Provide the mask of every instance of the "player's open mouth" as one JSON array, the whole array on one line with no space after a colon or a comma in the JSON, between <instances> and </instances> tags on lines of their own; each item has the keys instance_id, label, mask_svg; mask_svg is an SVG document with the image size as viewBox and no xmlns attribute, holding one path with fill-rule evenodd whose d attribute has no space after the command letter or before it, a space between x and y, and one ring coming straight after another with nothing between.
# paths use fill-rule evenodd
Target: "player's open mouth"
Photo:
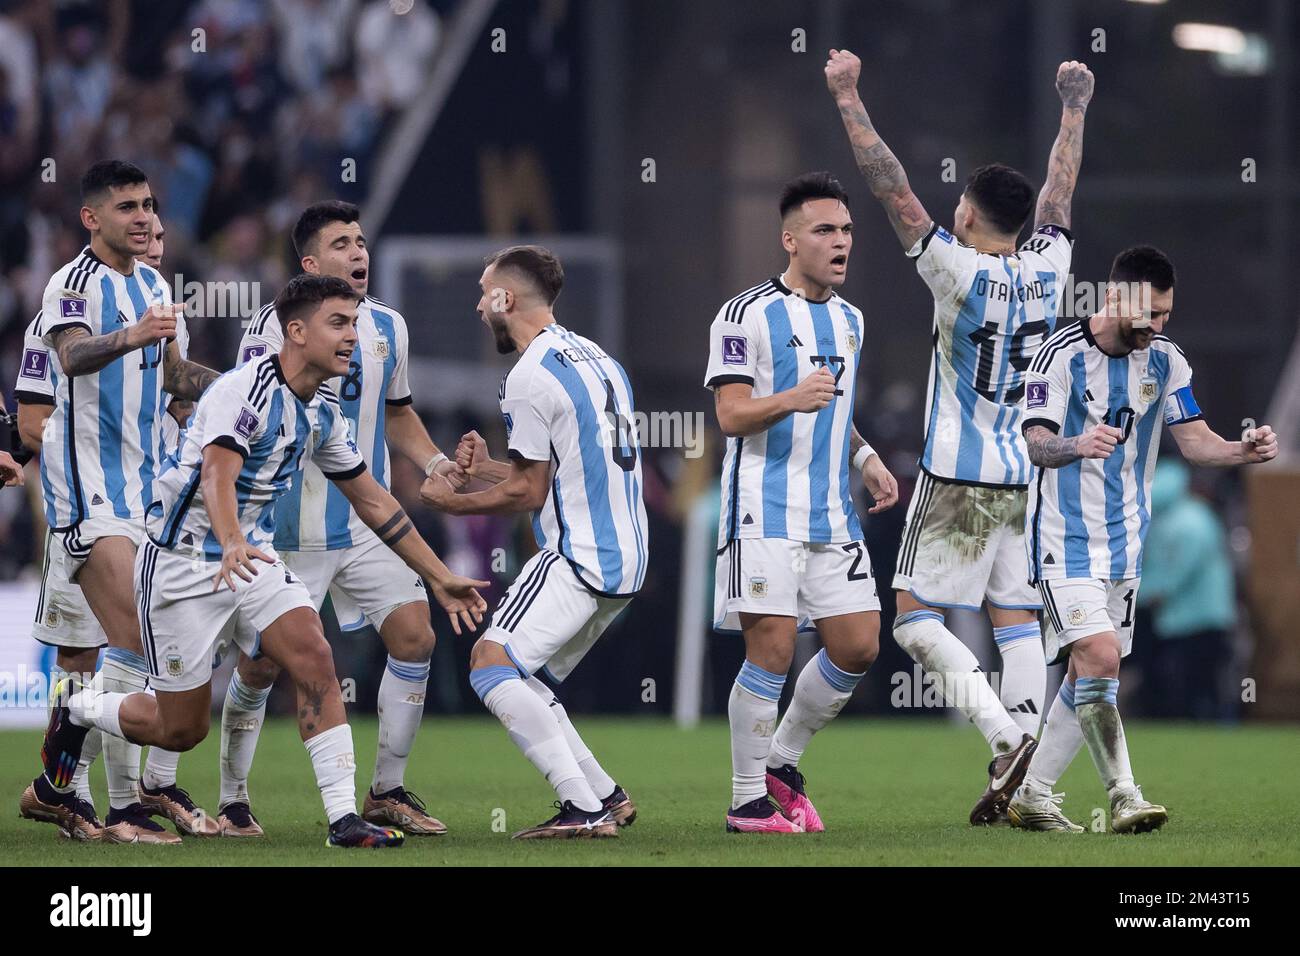
<instances>
[{"instance_id":1,"label":"player's open mouth","mask_svg":"<svg viewBox=\"0 0 1300 956\"><path fill-rule=\"evenodd\" d=\"M129 238L138 243L143 242L147 243L149 236L147 231L141 231L139 232L129 232L128 234Z\"/></svg>"},{"instance_id":2,"label":"player's open mouth","mask_svg":"<svg viewBox=\"0 0 1300 956\"><path fill-rule=\"evenodd\" d=\"M351 273L351 277L356 281L364 281L367 276L368 270L364 268L357 268Z\"/></svg>"},{"instance_id":3,"label":"player's open mouth","mask_svg":"<svg viewBox=\"0 0 1300 956\"><path fill-rule=\"evenodd\" d=\"M832 265L842 267L846 266L847 259L846 255L841 254L834 257L830 260Z\"/></svg>"}]
</instances>

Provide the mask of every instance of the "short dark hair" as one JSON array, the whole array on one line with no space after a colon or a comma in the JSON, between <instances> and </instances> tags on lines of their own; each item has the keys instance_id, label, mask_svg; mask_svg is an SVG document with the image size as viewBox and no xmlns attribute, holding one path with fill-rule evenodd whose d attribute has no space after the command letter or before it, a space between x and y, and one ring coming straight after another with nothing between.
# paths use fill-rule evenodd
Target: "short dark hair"
<instances>
[{"instance_id":1,"label":"short dark hair","mask_svg":"<svg viewBox=\"0 0 1300 956\"><path fill-rule=\"evenodd\" d=\"M996 229L1002 234L1017 235L1030 215L1034 202L1034 190L1028 179L1020 172L1003 164L988 164L975 170L967 180L964 192Z\"/></svg>"},{"instance_id":2,"label":"short dark hair","mask_svg":"<svg viewBox=\"0 0 1300 956\"><path fill-rule=\"evenodd\" d=\"M292 241L299 260L306 255L306 249L322 228L331 222L353 223L360 219L360 209L354 204L338 200L328 200L315 203L303 211L296 222L292 232Z\"/></svg>"},{"instance_id":3,"label":"short dark hair","mask_svg":"<svg viewBox=\"0 0 1300 956\"><path fill-rule=\"evenodd\" d=\"M826 198L839 201L847 208L849 204L848 194L838 180L830 172L821 171L804 174L789 181L782 188L779 207L782 220L792 210L797 208L807 201Z\"/></svg>"},{"instance_id":4,"label":"short dark hair","mask_svg":"<svg viewBox=\"0 0 1300 956\"><path fill-rule=\"evenodd\" d=\"M291 320L299 317L302 312L316 308L325 300L333 298L344 298L356 303L360 298L346 280L338 277L314 275L305 273L293 277L275 299L274 306L283 332Z\"/></svg>"},{"instance_id":5,"label":"short dark hair","mask_svg":"<svg viewBox=\"0 0 1300 956\"><path fill-rule=\"evenodd\" d=\"M149 182L146 175L138 166L128 162L110 159L97 161L84 173L80 183L80 191L83 204L89 204L98 200L110 189L136 185Z\"/></svg>"},{"instance_id":6,"label":"short dark hair","mask_svg":"<svg viewBox=\"0 0 1300 956\"><path fill-rule=\"evenodd\" d=\"M1169 257L1159 249L1148 245L1139 245L1124 250L1117 255L1112 264L1109 278L1111 282L1122 283L1149 282L1154 290L1163 292L1173 288L1176 278L1174 265Z\"/></svg>"},{"instance_id":7,"label":"short dark hair","mask_svg":"<svg viewBox=\"0 0 1300 956\"><path fill-rule=\"evenodd\" d=\"M563 287L564 273L559 259L546 248L536 245L517 245L502 249L485 258L485 264L502 268L511 268L523 273L543 296L548 306L553 305Z\"/></svg>"}]
</instances>

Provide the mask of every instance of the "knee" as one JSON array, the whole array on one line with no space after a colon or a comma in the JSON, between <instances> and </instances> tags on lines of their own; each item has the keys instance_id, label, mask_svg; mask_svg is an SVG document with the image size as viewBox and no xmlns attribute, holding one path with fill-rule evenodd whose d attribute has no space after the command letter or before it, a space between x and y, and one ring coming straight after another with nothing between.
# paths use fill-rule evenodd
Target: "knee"
<instances>
[{"instance_id":1,"label":"knee","mask_svg":"<svg viewBox=\"0 0 1300 956\"><path fill-rule=\"evenodd\" d=\"M498 665L513 666L500 643L483 638L478 638L471 651L470 664L471 669Z\"/></svg>"},{"instance_id":2,"label":"knee","mask_svg":"<svg viewBox=\"0 0 1300 956\"><path fill-rule=\"evenodd\" d=\"M435 633L426 621L419 626L406 628L384 641L389 654L396 660L415 663L424 663L430 659L436 642Z\"/></svg>"},{"instance_id":3,"label":"knee","mask_svg":"<svg viewBox=\"0 0 1300 956\"><path fill-rule=\"evenodd\" d=\"M1072 652L1072 656L1076 656L1076 669L1079 677L1117 677L1119 673L1121 655L1118 642L1112 634L1083 639Z\"/></svg>"},{"instance_id":4,"label":"knee","mask_svg":"<svg viewBox=\"0 0 1300 956\"><path fill-rule=\"evenodd\" d=\"M265 656L253 659L241 654L237 668L241 682L247 687L260 690L271 687L278 676L280 668L275 662Z\"/></svg>"},{"instance_id":5,"label":"knee","mask_svg":"<svg viewBox=\"0 0 1300 956\"><path fill-rule=\"evenodd\" d=\"M177 753L189 751L193 749L206 738L209 728L209 721L206 713L202 719L185 726L169 728L165 736L164 749Z\"/></svg>"}]
</instances>

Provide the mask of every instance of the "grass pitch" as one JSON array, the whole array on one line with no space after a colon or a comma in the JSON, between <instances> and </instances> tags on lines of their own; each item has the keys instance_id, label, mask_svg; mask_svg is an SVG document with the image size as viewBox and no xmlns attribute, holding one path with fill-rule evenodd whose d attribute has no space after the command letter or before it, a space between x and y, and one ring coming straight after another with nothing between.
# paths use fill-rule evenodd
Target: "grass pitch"
<instances>
[{"instance_id":1,"label":"grass pitch","mask_svg":"<svg viewBox=\"0 0 1300 956\"><path fill-rule=\"evenodd\" d=\"M1138 836L1043 834L969 828L965 818L986 781L987 750L973 729L936 721L842 719L816 737L803 763L811 795L829 832L799 836L728 835L722 830L731 774L726 723L717 719L687 733L662 720L582 718L576 722L591 747L637 802L641 816L618 840L511 842L510 833L551 816L552 792L491 719L427 719L417 741L406 783L452 831L443 838L410 838L399 851L327 850L324 816L307 756L291 721L272 721L264 730L250 780L254 809L268 834L265 840L187 839L181 847L75 845L58 837L55 827L18 818L17 797L36 772L40 733L0 732L0 862L9 865L233 865L237 866L410 865L928 865L951 866L1032 865L1295 865L1300 862L1300 763L1300 730L1292 727L1216 727L1135 722L1127 729L1134 767L1148 797L1169 807L1172 819L1162 832ZM1086 751L1081 753L1058 788L1067 792L1064 811L1087 827L1106 801ZM204 744L181 759L179 781L207 809L216 812L218 734L216 726ZM377 722L362 717L353 721L360 798L373 766ZM91 774L101 816L108 809L101 763Z\"/></svg>"}]
</instances>

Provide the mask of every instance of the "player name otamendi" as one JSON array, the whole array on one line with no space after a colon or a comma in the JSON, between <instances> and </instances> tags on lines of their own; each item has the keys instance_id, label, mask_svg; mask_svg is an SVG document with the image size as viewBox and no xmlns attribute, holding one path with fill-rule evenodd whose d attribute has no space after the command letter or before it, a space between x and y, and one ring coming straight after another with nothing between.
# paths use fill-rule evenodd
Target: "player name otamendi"
<instances>
[{"instance_id":1,"label":"player name otamendi","mask_svg":"<svg viewBox=\"0 0 1300 956\"><path fill-rule=\"evenodd\" d=\"M979 274L973 284L973 295L997 301L1008 301L1013 297L1022 302L1043 298L1049 291L1041 279L1025 282L1014 286L1009 282Z\"/></svg>"}]
</instances>

